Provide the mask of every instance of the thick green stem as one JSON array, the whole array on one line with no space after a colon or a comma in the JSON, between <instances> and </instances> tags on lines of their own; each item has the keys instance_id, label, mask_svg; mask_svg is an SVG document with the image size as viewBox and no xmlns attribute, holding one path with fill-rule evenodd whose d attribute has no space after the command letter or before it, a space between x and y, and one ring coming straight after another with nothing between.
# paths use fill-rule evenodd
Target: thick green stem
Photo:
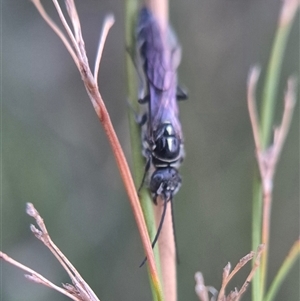
<instances>
[{"instance_id":1,"label":"thick green stem","mask_svg":"<svg viewBox=\"0 0 300 301\"><path fill-rule=\"evenodd\" d=\"M133 173L136 187L138 188L141 184L145 167L145 161L142 155L142 148L140 128L135 119L134 111L138 113L138 107L137 94L138 90L137 86L137 72L134 66L135 35L136 20L139 6L139 1L135 0L127 0L125 6L126 50L127 48L126 61L127 83L127 88L130 105L129 108L129 122L133 163ZM140 201L150 238L154 238L156 231L156 225L152 202L148 190L143 188L140 193ZM163 296L160 283L158 289L156 284L152 282L152 276L149 274L150 285L152 290L153 300L163 300ZM154 250L156 264L158 271L160 271L159 264L159 255L157 250Z\"/></svg>"}]
</instances>

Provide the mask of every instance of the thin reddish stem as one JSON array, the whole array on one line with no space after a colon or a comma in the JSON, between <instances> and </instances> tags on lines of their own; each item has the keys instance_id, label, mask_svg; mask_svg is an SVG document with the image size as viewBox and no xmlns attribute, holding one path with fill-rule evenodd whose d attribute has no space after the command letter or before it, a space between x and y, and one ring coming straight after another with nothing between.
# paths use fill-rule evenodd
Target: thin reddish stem
<instances>
[{"instance_id":1,"label":"thin reddish stem","mask_svg":"<svg viewBox=\"0 0 300 301\"><path fill-rule=\"evenodd\" d=\"M96 85L93 80L93 85L85 85L89 95L95 107L95 110L102 124L111 146L125 187L127 193L129 197L130 203L138 228L142 241L148 261L150 271L154 284L156 284L158 289L161 290L159 287L159 279L155 264L154 256L145 221L143 215L139 200L134 183L128 164L118 139L113 127L109 114L105 106L101 96L99 92L96 87ZM83 72L82 74L85 74L88 79L91 75L89 69L87 73ZM82 80L86 83L85 79Z\"/></svg>"},{"instance_id":2,"label":"thin reddish stem","mask_svg":"<svg viewBox=\"0 0 300 301\"><path fill-rule=\"evenodd\" d=\"M123 181L126 189L141 238L142 242L148 261L152 281L156 291L161 295L161 289L158 275L155 264L153 252L151 245L142 211L131 173L124 154L110 119L109 115L99 91L96 78L94 78L89 66L83 39L82 36L80 22L74 2L70 0L67 3L69 16L72 22L76 38L74 36L61 10L57 0L53 0L59 15L76 51L76 57L69 43L67 42L65 37L50 18L47 15L39 1L40 0L32 0L41 14L49 25L58 35L62 40L71 54L79 70L89 97L96 112L103 126L111 146ZM98 65L102 55L96 60Z\"/></svg>"}]
</instances>

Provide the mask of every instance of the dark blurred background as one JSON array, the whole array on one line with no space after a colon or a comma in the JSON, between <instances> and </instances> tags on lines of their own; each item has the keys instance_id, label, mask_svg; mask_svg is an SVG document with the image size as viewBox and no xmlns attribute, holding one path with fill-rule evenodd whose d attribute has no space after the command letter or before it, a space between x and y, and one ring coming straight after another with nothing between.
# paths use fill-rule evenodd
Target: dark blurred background
<instances>
[{"instance_id":1,"label":"dark blurred background","mask_svg":"<svg viewBox=\"0 0 300 301\"><path fill-rule=\"evenodd\" d=\"M1 232L2 236L1 249L17 260L36 270L57 284L69 281L67 275L47 249L30 234L29 225L34 221L25 214L25 202L32 202L43 216L52 238L92 287L101 300L151 300L146 268L137 268L144 254L125 190L105 135L89 100L73 61L59 39L42 19L30 1L3 0L2 78L3 117L2 158L3 163ZM187 155L181 170L184 184L175 199L176 228L181 262L178 268L179 300L197 300L194 291L194 273L199 270L203 272L207 284L220 288L222 270L229 260L234 265L251 250L251 225L252 179L256 167L253 138L246 105L246 80L250 66L257 63L265 70L273 41L281 1L267 0L263 1L217 0L170 1L170 17L183 48L183 57L179 72L180 80L188 89L190 99L180 105ZM124 0L76 1L90 62L93 66L99 35L105 14L112 12L117 20L108 36L100 69L99 86L129 163L131 159L127 118L124 27ZM273 277L299 233L299 108L298 104L278 169L275 184L270 251L269 280ZM28 281L23 276L23 272L7 264L2 265L1 300L68 300L56 292ZM290 35L281 78L276 124L281 120L282 97L287 77L299 70L299 20ZM299 300L299 265L298 262L282 286L276 300ZM248 265L232 282L232 286L241 286L250 268ZM47 10L56 21L57 16L50 1L44 1ZM243 300L250 300L250 290Z\"/></svg>"}]
</instances>

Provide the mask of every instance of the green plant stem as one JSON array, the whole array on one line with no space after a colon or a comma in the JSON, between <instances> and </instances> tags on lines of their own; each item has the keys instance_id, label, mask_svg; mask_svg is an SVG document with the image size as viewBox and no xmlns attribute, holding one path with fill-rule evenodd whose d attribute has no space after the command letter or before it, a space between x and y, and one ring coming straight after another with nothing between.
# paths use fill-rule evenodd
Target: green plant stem
<instances>
[{"instance_id":1,"label":"green plant stem","mask_svg":"<svg viewBox=\"0 0 300 301\"><path fill-rule=\"evenodd\" d=\"M266 150L270 143L271 134L273 129L274 112L275 112L278 90L278 86L282 65L284 53L295 14L299 5L296 0L285 0L282 8L277 30L274 41L266 75L263 93L261 111L261 120L260 137L263 150ZM269 231L269 227L266 229L258 228L262 225L269 225L271 221L263 221L262 224L259 220L263 215L267 217L267 214L263 214L262 197L263 192L262 189L261 184L256 184L259 182L255 176L254 183L252 231L252 245L255 249L259 243L258 239L260 239L262 231ZM258 272L255 276L253 282L253 301L262 301L264 296L267 275L268 257L268 241L266 241L265 252L262 254L261 265ZM270 203L267 208L270 216L272 203ZM289 14L287 14L288 8L289 8ZM266 236L269 237L269 232Z\"/></svg>"},{"instance_id":2,"label":"green plant stem","mask_svg":"<svg viewBox=\"0 0 300 301\"><path fill-rule=\"evenodd\" d=\"M300 255L300 240L298 239L294 244L291 249L288 255L285 259L278 271L274 279L273 280L264 300L265 301L273 301L279 289L287 275L291 269L294 265L295 262Z\"/></svg>"},{"instance_id":3,"label":"green plant stem","mask_svg":"<svg viewBox=\"0 0 300 301\"><path fill-rule=\"evenodd\" d=\"M253 183L253 201L252 206L253 204L252 211L252 250L255 250L260 245L261 241L261 233L262 209L261 211L262 205L262 188L260 182L258 173L256 172ZM253 300L257 300L257 296L259 296L260 288L260 273L256 272L253 278L252 285L252 290ZM252 264L255 264L254 260Z\"/></svg>"},{"instance_id":4,"label":"green plant stem","mask_svg":"<svg viewBox=\"0 0 300 301\"><path fill-rule=\"evenodd\" d=\"M137 0L127 0L125 6L126 47L127 51L126 57L127 89L130 103L129 112L129 123L131 142L131 146L133 162L133 172L135 184L138 189L142 181L145 165L145 161L142 155L142 148L140 128L137 123L135 118L134 111L138 113L138 107L137 94L138 90L137 85L137 71L135 70L131 55L135 55L131 52L135 49L135 34L136 19L138 11L139 3ZM147 189L143 188L140 192L140 201L150 238L154 238L156 231L156 224L153 209L152 200ZM152 278L149 273L150 286L152 291L153 300L163 300L162 287L160 283L158 289L156 284L152 282ZM157 270L159 274L160 272L159 255L156 247L154 252Z\"/></svg>"},{"instance_id":5,"label":"green plant stem","mask_svg":"<svg viewBox=\"0 0 300 301\"><path fill-rule=\"evenodd\" d=\"M267 148L270 142L270 138L273 130L273 122L276 105L277 96L278 92L279 80L281 72L283 59L289 35L293 22L293 17L287 22L279 21L279 23L272 48L272 51L266 75L263 93L262 105L261 112L261 140L263 149ZM285 10L283 6L282 11Z\"/></svg>"}]
</instances>

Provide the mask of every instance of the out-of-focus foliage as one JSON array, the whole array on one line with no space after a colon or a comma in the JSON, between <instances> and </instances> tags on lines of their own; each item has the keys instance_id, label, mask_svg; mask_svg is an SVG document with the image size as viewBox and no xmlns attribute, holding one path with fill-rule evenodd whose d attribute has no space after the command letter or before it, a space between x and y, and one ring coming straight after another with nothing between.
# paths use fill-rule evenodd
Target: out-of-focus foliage
<instances>
[{"instance_id":1,"label":"out-of-focus foliage","mask_svg":"<svg viewBox=\"0 0 300 301\"><path fill-rule=\"evenodd\" d=\"M43 216L53 239L73 263L102 300L152 300L145 268L139 269L139 264L144 255L126 195L115 162L100 124L93 110L72 60L60 41L40 17L30 1L5 1L3 3L2 52L2 175L2 250L23 263L33 268L58 284L68 281L67 275L44 247L34 239L29 230L30 218L25 215L25 202L32 202ZM253 173L255 169L254 146L246 103L246 81L249 67L258 62L265 71L276 26L280 1L249 1L225 0L213 1L178 0L170 2L170 16L183 48L183 57L180 69L180 80L188 88L190 99L180 104L187 156L182 168L183 185L175 200L176 208L176 228L181 262L178 269L179 300L195 300L193 275L198 270L202 270L207 283L219 288L223 268L229 260L234 264L250 250L252 183ZM93 64L104 13L113 12L117 22L108 37L100 70L99 86L129 161L130 155L126 95L123 1L78 1L78 8L91 64ZM298 234L299 224L299 105L298 105L278 169L275 184L271 237L269 275L274 275ZM55 292L27 281L21 272L3 263L2 278L2 300L67 300ZM299 21L293 28L286 54L280 90L282 95L287 76L299 70ZM295 266L275 300L299 300L299 272ZM248 269L233 281L237 287L242 284ZM44 1L49 12L58 20L49 1ZM277 121L281 118L281 103L279 98ZM251 300L249 291L244 300Z\"/></svg>"}]
</instances>

